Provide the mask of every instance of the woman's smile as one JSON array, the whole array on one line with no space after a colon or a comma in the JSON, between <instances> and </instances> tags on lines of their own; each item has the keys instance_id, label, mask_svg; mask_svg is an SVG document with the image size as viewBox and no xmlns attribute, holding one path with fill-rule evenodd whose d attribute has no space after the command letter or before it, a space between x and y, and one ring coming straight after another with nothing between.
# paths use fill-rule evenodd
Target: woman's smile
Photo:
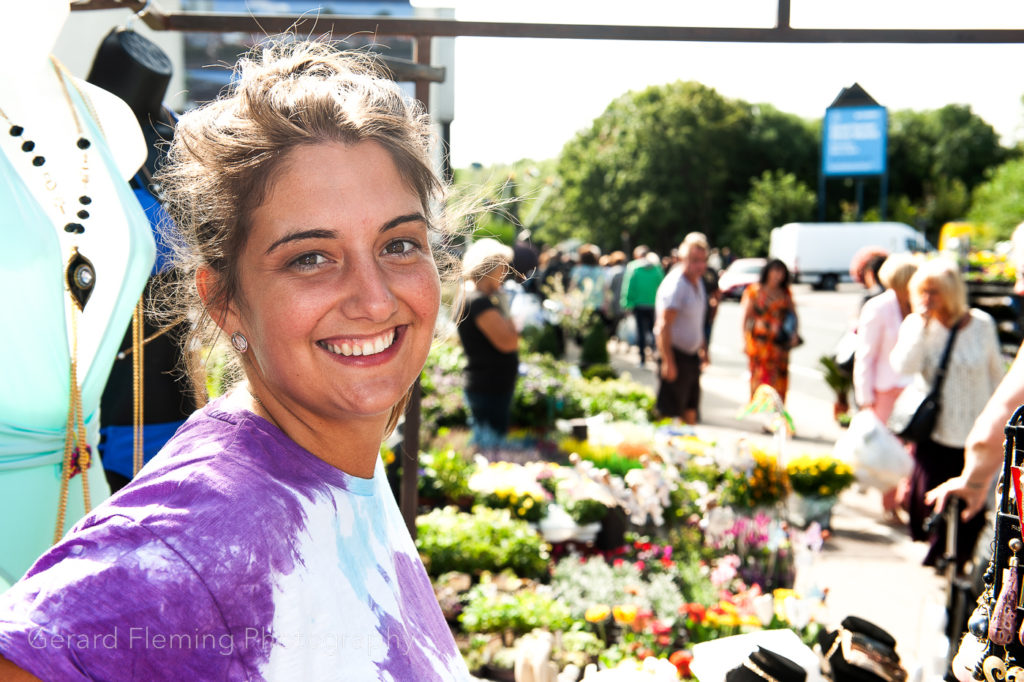
<instances>
[{"instance_id":1,"label":"woman's smile","mask_svg":"<svg viewBox=\"0 0 1024 682\"><path fill-rule=\"evenodd\" d=\"M318 341L317 345L334 355L346 357L361 357L378 356L393 348L399 336L399 328L393 328L385 332L371 337L359 339L336 339Z\"/></svg>"}]
</instances>

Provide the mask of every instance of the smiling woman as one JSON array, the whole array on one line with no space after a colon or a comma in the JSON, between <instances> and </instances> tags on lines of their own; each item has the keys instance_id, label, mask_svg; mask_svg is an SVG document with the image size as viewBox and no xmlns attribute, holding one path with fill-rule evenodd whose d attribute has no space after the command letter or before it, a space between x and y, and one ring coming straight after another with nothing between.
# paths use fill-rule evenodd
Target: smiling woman
<instances>
[{"instance_id":1,"label":"smiling woman","mask_svg":"<svg viewBox=\"0 0 1024 682\"><path fill-rule=\"evenodd\" d=\"M393 428L432 343L440 296L439 274L431 244L445 231L444 184L431 168L427 119L365 56L344 55L321 42L266 48L239 63L239 81L220 99L182 117L161 180L176 230L180 268L189 275L170 299L193 323L191 349L229 340L244 378L230 393L198 410L133 482L85 518L0 600L0 678L13 677L12 665L45 679L469 679L387 483L378 453L381 441ZM206 384L198 362L191 372L198 391Z\"/></svg>"}]
</instances>

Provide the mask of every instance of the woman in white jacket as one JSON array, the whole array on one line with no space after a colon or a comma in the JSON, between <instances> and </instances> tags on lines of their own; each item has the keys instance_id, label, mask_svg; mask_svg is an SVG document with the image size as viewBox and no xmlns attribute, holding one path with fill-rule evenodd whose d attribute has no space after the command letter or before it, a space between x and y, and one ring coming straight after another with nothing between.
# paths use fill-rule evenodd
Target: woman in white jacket
<instances>
[{"instance_id":1,"label":"woman in white jacket","mask_svg":"<svg viewBox=\"0 0 1024 682\"><path fill-rule=\"evenodd\" d=\"M954 263L940 257L923 263L911 279L909 286L913 311L902 323L897 342L890 357L894 370L912 376L917 389L925 393L932 386L949 334L954 327L958 327L941 392L938 419L930 437L917 445L909 492L910 533L914 540L932 542L923 563L933 565L944 549L945 530L938 526L932 534L926 533L924 525L933 508L924 501L925 492L960 474L964 463L964 448L968 433L1001 379L1004 371L994 320L986 313L976 309L968 309L964 284ZM984 515L978 515L960 527L957 537L957 562L961 567L971 555L978 535L984 524ZM912 409L902 399L922 394L915 390L904 392L893 411Z\"/></svg>"},{"instance_id":2,"label":"woman in white jacket","mask_svg":"<svg viewBox=\"0 0 1024 682\"><path fill-rule=\"evenodd\" d=\"M897 398L912 378L896 371L891 364L890 355L896 343L902 322L911 310L908 285L920 262L918 258L910 254L893 254L884 261L878 273L879 282L885 287L885 291L865 302L861 310L857 326L857 343L853 373L854 392L859 409L872 411L883 424L887 422ZM897 488L893 488L882 493L883 509L888 515L895 517L897 505Z\"/></svg>"}]
</instances>

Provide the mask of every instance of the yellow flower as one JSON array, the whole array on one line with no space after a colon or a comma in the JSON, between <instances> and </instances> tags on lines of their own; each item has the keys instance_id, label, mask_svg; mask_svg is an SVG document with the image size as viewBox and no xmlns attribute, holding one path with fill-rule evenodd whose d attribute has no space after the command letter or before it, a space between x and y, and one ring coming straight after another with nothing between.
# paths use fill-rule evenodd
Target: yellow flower
<instances>
[{"instance_id":1,"label":"yellow flower","mask_svg":"<svg viewBox=\"0 0 1024 682\"><path fill-rule=\"evenodd\" d=\"M592 623L600 623L607 619L611 612L609 606L603 604L599 604L589 607L585 612L585 621Z\"/></svg>"},{"instance_id":2,"label":"yellow flower","mask_svg":"<svg viewBox=\"0 0 1024 682\"><path fill-rule=\"evenodd\" d=\"M741 625L741 618L735 613L725 613L720 616L718 625L729 626L735 627Z\"/></svg>"},{"instance_id":3,"label":"yellow flower","mask_svg":"<svg viewBox=\"0 0 1024 682\"><path fill-rule=\"evenodd\" d=\"M617 605L613 607L612 612L615 622L621 625L629 625L635 620L638 609L636 605L629 604L631 605Z\"/></svg>"}]
</instances>

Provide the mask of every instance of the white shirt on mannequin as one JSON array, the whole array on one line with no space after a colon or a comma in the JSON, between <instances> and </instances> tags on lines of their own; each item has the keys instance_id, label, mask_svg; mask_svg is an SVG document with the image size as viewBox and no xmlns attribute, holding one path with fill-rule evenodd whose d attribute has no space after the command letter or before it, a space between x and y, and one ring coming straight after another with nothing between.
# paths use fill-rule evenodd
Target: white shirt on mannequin
<instances>
[{"instance_id":1,"label":"white shirt on mannequin","mask_svg":"<svg viewBox=\"0 0 1024 682\"><path fill-rule=\"evenodd\" d=\"M127 266L129 244L127 223L113 183L130 178L147 158L143 135L130 108L115 96L76 78L74 84L90 103L121 177L116 179L105 172L104 161L95 147L89 150L87 194L92 198L84 234L69 234L63 229L78 209L77 199L82 193L82 152L76 145L79 134L64 85L49 55L71 9L67 0L36 0L6 4L4 11L5 21L0 33L0 63L5 64L4 77L0 81L0 107L12 123L25 128L20 139L10 136L7 123L0 124L0 147L37 202L50 217L62 252L62 263L67 263L75 247L95 265L96 283L87 307L77 320L79 377L88 371L111 316ZM41 168L31 165L35 154L46 158L45 168L53 182L48 189ZM20 148L25 139L36 143L32 154ZM70 349L72 329L69 304L66 310ZM63 216L55 199L59 197L65 204Z\"/></svg>"}]
</instances>

